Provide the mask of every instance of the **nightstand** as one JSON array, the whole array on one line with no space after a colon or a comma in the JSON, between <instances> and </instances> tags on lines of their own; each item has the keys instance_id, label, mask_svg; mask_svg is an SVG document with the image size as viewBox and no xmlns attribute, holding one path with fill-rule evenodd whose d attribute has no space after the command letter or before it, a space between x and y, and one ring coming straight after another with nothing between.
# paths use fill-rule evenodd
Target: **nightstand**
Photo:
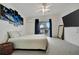
<instances>
[{"instance_id":1,"label":"nightstand","mask_svg":"<svg viewBox=\"0 0 79 59\"><path fill-rule=\"evenodd\" d=\"M8 42L6 43L0 44L0 55L9 55L13 53L14 49L13 43L12 42Z\"/></svg>"}]
</instances>

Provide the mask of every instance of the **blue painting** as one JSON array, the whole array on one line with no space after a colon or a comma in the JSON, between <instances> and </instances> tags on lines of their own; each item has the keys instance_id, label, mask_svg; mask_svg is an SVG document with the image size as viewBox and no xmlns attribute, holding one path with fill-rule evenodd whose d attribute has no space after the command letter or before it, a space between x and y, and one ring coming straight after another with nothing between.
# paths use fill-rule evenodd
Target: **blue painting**
<instances>
[{"instance_id":1,"label":"blue painting","mask_svg":"<svg viewBox=\"0 0 79 59\"><path fill-rule=\"evenodd\" d=\"M14 25L15 26L23 25L23 17L20 16L22 15L19 15L17 11L10 8L8 8L4 6L1 4L0 5L0 19L6 21L10 22L9 23Z\"/></svg>"}]
</instances>

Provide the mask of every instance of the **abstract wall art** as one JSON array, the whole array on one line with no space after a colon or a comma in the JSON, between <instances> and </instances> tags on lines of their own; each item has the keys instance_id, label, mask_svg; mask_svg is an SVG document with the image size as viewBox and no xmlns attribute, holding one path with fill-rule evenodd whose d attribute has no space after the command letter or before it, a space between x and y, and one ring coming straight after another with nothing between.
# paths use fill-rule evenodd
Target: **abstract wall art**
<instances>
[{"instance_id":1,"label":"abstract wall art","mask_svg":"<svg viewBox=\"0 0 79 59\"><path fill-rule=\"evenodd\" d=\"M17 11L10 8L8 8L4 6L1 4L0 5L0 19L6 21L10 22L9 23L14 25L15 26L23 25L23 17L20 16L22 15L19 15Z\"/></svg>"}]
</instances>

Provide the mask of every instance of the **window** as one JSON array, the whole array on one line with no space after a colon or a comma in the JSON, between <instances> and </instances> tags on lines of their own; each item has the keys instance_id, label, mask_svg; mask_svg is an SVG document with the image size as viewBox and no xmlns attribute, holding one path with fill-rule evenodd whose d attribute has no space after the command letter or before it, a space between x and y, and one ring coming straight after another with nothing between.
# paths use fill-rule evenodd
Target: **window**
<instances>
[{"instance_id":1,"label":"window","mask_svg":"<svg viewBox=\"0 0 79 59\"><path fill-rule=\"evenodd\" d=\"M49 21L41 21L39 22L40 26L40 32L41 34L45 34L45 35L49 36L49 31L50 33L49 26L50 28L49 23Z\"/></svg>"}]
</instances>

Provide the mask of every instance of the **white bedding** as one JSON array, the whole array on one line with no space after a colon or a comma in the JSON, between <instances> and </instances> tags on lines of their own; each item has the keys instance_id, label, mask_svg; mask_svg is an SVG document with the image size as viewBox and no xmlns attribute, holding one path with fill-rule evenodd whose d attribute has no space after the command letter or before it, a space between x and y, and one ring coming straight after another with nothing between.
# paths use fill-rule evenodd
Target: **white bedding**
<instances>
[{"instance_id":1,"label":"white bedding","mask_svg":"<svg viewBox=\"0 0 79 59\"><path fill-rule=\"evenodd\" d=\"M47 44L48 44L47 37L48 36L42 35L27 35L25 36L13 38L11 38L7 41L11 42L15 43L14 44L15 49L41 49L46 50Z\"/></svg>"}]
</instances>

